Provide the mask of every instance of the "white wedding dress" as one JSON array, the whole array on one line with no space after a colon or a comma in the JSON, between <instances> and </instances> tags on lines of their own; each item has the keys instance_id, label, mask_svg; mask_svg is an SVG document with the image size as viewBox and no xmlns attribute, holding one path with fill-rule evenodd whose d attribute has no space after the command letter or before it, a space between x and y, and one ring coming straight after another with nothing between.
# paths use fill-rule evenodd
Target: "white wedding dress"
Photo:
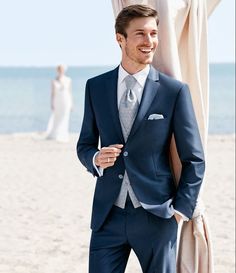
<instances>
[{"instance_id":1,"label":"white wedding dress","mask_svg":"<svg viewBox=\"0 0 236 273\"><path fill-rule=\"evenodd\" d=\"M71 79L67 77L64 77L62 82L55 80L53 82L53 91L54 89L53 101L52 103L54 107L48 123L46 134L47 139L53 139L61 142L65 142L69 141L69 123L71 110L72 106L71 83Z\"/></svg>"}]
</instances>

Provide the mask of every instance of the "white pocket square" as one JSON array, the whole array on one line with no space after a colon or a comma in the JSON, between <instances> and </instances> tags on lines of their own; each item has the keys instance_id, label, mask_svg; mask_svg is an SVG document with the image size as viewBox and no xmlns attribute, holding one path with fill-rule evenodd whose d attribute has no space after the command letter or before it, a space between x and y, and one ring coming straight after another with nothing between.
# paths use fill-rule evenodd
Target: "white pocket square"
<instances>
[{"instance_id":1,"label":"white pocket square","mask_svg":"<svg viewBox=\"0 0 236 273\"><path fill-rule=\"evenodd\" d=\"M151 114L150 116L149 114L148 120L155 120L164 119L164 116L161 114Z\"/></svg>"}]
</instances>

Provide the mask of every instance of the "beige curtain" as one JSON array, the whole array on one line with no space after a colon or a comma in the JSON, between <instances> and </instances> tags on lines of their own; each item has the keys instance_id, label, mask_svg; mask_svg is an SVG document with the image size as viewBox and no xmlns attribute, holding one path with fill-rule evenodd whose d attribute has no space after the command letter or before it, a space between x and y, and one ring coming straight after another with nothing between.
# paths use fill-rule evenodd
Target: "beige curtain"
<instances>
[{"instance_id":1,"label":"beige curtain","mask_svg":"<svg viewBox=\"0 0 236 273\"><path fill-rule=\"evenodd\" d=\"M159 29L159 45L153 61L153 66L159 70L177 79L189 84L195 112L205 153L206 153L208 128L209 108L209 81L208 62L207 39L207 20L209 16L220 1L221 0L112 0L112 3L115 16L119 13L122 8L134 4L146 4L151 6L158 11L160 20ZM177 267L178 273L214 273L213 261L209 227L204 210L204 206L201 200L200 193L198 203L194 213L194 219L183 224L179 240L179 245ZM177 184L178 182L181 170L181 164L176 149L174 137L172 137L170 156L176 180Z\"/></svg>"}]
</instances>

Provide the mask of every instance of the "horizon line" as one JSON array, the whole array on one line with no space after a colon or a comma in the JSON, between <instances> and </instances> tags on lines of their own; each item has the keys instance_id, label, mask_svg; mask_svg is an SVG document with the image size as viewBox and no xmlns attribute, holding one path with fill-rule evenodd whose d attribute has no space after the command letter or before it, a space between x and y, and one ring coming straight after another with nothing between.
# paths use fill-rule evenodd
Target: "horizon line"
<instances>
[{"instance_id":1,"label":"horizon line","mask_svg":"<svg viewBox=\"0 0 236 273\"><path fill-rule=\"evenodd\" d=\"M0 68L54 68L58 65L0 65ZM107 67L118 66L119 64L115 63L117 64L98 64L90 65L92 64L84 65L86 64L76 65L70 65L66 64L68 69L70 68L83 67ZM225 61L223 62L209 62L209 65L222 64L234 64L235 66L235 61Z\"/></svg>"}]
</instances>

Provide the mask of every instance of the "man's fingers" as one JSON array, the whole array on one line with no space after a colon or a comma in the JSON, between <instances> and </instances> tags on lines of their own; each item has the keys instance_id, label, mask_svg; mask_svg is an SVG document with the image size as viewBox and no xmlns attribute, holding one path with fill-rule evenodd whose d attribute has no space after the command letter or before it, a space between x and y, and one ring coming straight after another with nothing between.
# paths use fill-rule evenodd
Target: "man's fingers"
<instances>
[{"instance_id":1,"label":"man's fingers","mask_svg":"<svg viewBox=\"0 0 236 273\"><path fill-rule=\"evenodd\" d=\"M123 146L123 144L111 144L113 145L109 145L109 147L105 147L101 148L101 151L108 152L120 152Z\"/></svg>"},{"instance_id":2,"label":"man's fingers","mask_svg":"<svg viewBox=\"0 0 236 273\"><path fill-rule=\"evenodd\" d=\"M110 167L114 165L114 163L121 152L121 148L124 146L121 144L113 144L108 147L102 147L95 159L95 163L98 167L99 166L104 169L108 167Z\"/></svg>"},{"instance_id":3,"label":"man's fingers","mask_svg":"<svg viewBox=\"0 0 236 273\"><path fill-rule=\"evenodd\" d=\"M100 158L107 158L105 159L110 158L117 158L115 157L119 156L120 153L114 152L112 153L100 153Z\"/></svg>"},{"instance_id":4,"label":"man's fingers","mask_svg":"<svg viewBox=\"0 0 236 273\"><path fill-rule=\"evenodd\" d=\"M115 147L102 147L100 151L104 152L105 153L113 152L117 151L117 148Z\"/></svg>"},{"instance_id":5,"label":"man's fingers","mask_svg":"<svg viewBox=\"0 0 236 273\"><path fill-rule=\"evenodd\" d=\"M123 148L123 144L111 144L113 145L109 145L109 147L114 147L118 149L122 149Z\"/></svg>"},{"instance_id":6,"label":"man's fingers","mask_svg":"<svg viewBox=\"0 0 236 273\"><path fill-rule=\"evenodd\" d=\"M99 156L98 154L95 160L95 164L98 166L102 167L103 164L114 164L114 162L115 162L117 158L118 157L113 154L109 154L109 156L100 154Z\"/></svg>"},{"instance_id":7,"label":"man's fingers","mask_svg":"<svg viewBox=\"0 0 236 273\"><path fill-rule=\"evenodd\" d=\"M114 161L113 163L103 163L99 166L104 169L105 169L109 167L112 167L114 165Z\"/></svg>"},{"instance_id":8,"label":"man's fingers","mask_svg":"<svg viewBox=\"0 0 236 273\"><path fill-rule=\"evenodd\" d=\"M121 154L121 149L119 149L115 147L105 147L101 148L101 149L99 153L101 157L115 157L119 156L120 152Z\"/></svg>"},{"instance_id":9,"label":"man's fingers","mask_svg":"<svg viewBox=\"0 0 236 273\"><path fill-rule=\"evenodd\" d=\"M115 162L117 158L115 157L101 157L98 159L100 164L109 163L114 163Z\"/></svg>"},{"instance_id":10,"label":"man's fingers","mask_svg":"<svg viewBox=\"0 0 236 273\"><path fill-rule=\"evenodd\" d=\"M110 151L106 150L100 150L100 155L108 157L109 156L116 156L120 154L121 152L121 151L117 149L115 150L108 150Z\"/></svg>"},{"instance_id":11,"label":"man's fingers","mask_svg":"<svg viewBox=\"0 0 236 273\"><path fill-rule=\"evenodd\" d=\"M116 161L116 157L107 157L109 158L105 158L101 159L101 162L104 163L111 163Z\"/></svg>"}]
</instances>

